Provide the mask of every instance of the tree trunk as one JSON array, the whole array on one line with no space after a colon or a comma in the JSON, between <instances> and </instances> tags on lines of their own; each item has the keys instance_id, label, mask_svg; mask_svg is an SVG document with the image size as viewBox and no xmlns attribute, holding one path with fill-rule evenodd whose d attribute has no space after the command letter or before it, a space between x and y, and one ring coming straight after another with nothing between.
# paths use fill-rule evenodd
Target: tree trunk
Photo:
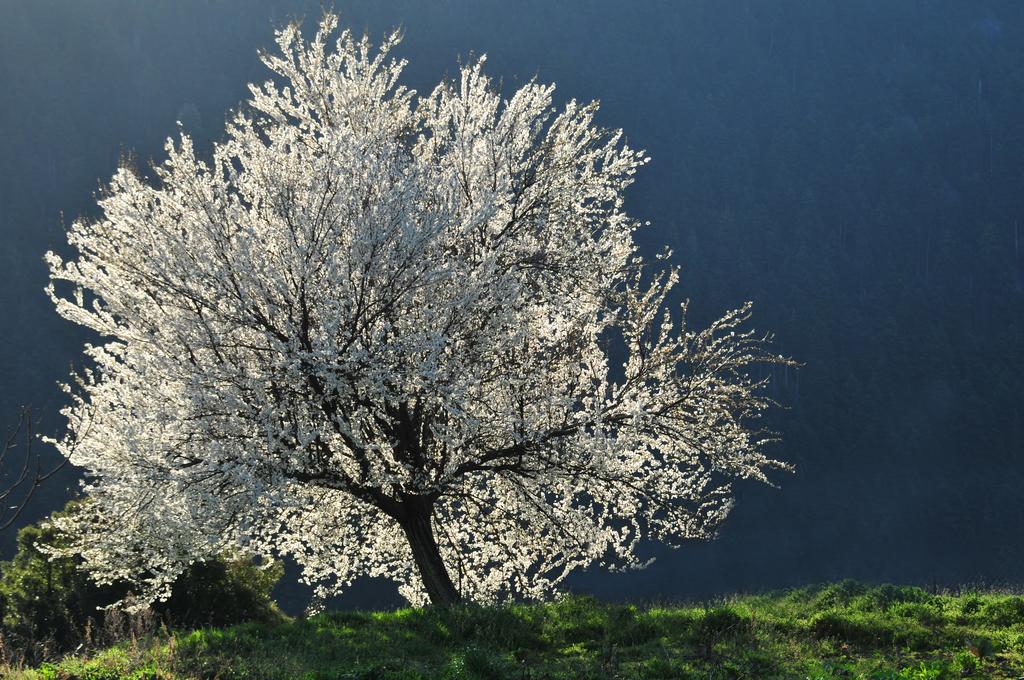
<instances>
[{"instance_id":1,"label":"tree trunk","mask_svg":"<svg viewBox=\"0 0 1024 680\"><path fill-rule=\"evenodd\" d=\"M432 528L432 511L429 507L423 508L409 508L409 512L400 523L409 543L425 589L433 605L447 606L457 603L461 598L443 562Z\"/></svg>"}]
</instances>

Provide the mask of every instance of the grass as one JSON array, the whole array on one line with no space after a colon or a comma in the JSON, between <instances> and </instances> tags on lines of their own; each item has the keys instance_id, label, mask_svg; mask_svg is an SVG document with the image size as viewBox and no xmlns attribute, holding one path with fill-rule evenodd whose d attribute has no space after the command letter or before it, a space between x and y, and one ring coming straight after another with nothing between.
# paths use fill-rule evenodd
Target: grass
<instances>
[{"instance_id":1,"label":"grass","mask_svg":"<svg viewBox=\"0 0 1024 680\"><path fill-rule=\"evenodd\" d=\"M275 625L252 624L171 634L122 644L87 658L69 658L34 669L8 669L6 678L73 680L214 678L319 679L364 678L406 680L425 678L801 678L819 680L863 678L921 680L945 678L1019 678L1024 676L1024 597L1000 593L934 594L913 587L873 586L847 582L764 595L739 596L704 605L634 607L606 604L587 597L571 597L543 605L407 609L381 613L334 612Z\"/></svg>"}]
</instances>

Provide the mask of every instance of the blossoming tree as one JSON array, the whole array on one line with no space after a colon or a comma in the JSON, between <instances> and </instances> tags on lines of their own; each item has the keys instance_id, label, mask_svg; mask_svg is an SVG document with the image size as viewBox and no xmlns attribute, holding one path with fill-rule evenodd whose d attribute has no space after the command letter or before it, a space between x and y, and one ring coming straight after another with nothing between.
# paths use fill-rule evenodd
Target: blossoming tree
<instances>
[{"instance_id":1,"label":"blossoming tree","mask_svg":"<svg viewBox=\"0 0 1024 680\"><path fill-rule=\"evenodd\" d=\"M89 366L70 393L68 436L58 444L87 474L86 490L94 500L76 546L100 580L136 579L150 598L166 593L167 584L193 560L224 551L293 556L322 593L336 592L361 575L390 576L413 603L546 595L574 569L597 563L620 568L640 566L638 543L649 538L672 542L711 534L729 510L731 478L765 479L768 468L785 467L762 452L767 438L750 425L769 404L749 370L757 362L779 362L744 324L747 306L696 332L685 325L685 311L665 309L676 271L645 266L632 237L640 225L623 211L622 195L646 157L594 123L596 104L552 106L553 87L531 81L504 101L476 60L424 98L397 84L404 63L387 56L399 39L394 34L376 51L326 17L310 42L293 26L277 33L280 53L261 57L279 79L250 87L252 100L228 122L225 138L204 161L184 132L149 178L122 166L100 198L101 218L75 222L68 235L75 259L47 254L53 281L49 290L61 316L96 332L103 342L86 348Z\"/></svg>"}]
</instances>

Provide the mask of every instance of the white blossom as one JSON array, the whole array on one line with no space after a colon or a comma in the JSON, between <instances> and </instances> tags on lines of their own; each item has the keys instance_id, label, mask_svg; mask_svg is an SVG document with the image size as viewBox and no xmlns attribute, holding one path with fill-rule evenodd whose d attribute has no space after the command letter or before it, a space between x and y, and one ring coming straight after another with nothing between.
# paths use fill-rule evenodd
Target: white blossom
<instances>
[{"instance_id":1,"label":"white blossom","mask_svg":"<svg viewBox=\"0 0 1024 680\"><path fill-rule=\"evenodd\" d=\"M100 580L134 579L146 598L166 596L168 585L192 560L227 551L294 557L324 596L365 575L392 577L413 603L548 596L570 572L596 563L619 568L643 566L637 548L646 538L670 542L712 535L731 505L730 479L755 478L784 465L764 455L765 436L750 425L770 403L749 371L758 362L779 362L744 325L749 304L696 331L665 304L678 272L647 268L633 239L640 224L623 210L623 193L648 157L594 122L597 104L552 105L553 86L530 82L504 100L477 60L423 98L398 83L404 63L390 58L397 34L376 50L326 17L308 43L294 25L277 32L278 53L261 57L277 78L250 87L251 98L204 161L186 133L166 143L167 159L147 178L125 165L100 198L101 218L76 221L67 237L78 256L67 262L50 252L51 295L61 316L98 333L101 343L84 349L90 362L66 410L68 436L57 444L87 473L86 492L94 499L75 546Z\"/></svg>"}]
</instances>

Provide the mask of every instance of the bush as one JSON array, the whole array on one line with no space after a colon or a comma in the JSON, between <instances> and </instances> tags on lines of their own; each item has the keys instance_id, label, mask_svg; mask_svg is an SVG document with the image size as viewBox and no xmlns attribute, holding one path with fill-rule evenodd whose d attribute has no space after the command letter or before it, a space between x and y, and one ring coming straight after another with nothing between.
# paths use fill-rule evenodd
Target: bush
<instances>
[{"instance_id":1,"label":"bush","mask_svg":"<svg viewBox=\"0 0 1024 680\"><path fill-rule=\"evenodd\" d=\"M838 611L827 611L816 614L811 620L809 631L815 639L832 639L849 643L864 647L889 644L892 640L891 630L877 621L863 616L857 617L852 617Z\"/></svg>"},{"instance_id":2,"label":"bush","mask_svg":"<svg viewBox=\"0 0 1024 680\"><path fill-rule=\"evenodd\" d=\"M1006 596L994 600L985 604L980 610L980 618L991 626L1000 627L1005 627L1024 624L1024 598L1017 596Z\"/></svg>"},{"instance_id":3,"label":"bush","mask_svg":"<svg viewBox=\"0 0 1024 680\"><path fill-rule=\"evenodd\" d=\"M910 603L918 603L923 604L933 601L934 597L919 587L905 586L898 586L890 584L882 584L869 590L868 595L873 601L876 607L881 610L886 609L895 604Z\"/></svg>"},{"instance_id":4,"label":"bush","mask_svg":"<svg viewBox=\"0 0 1024 680\"><path fill-rule=\"evenodd\" d=\"M262 569L248 560L217 559L194 564L174 584L171 596L166 602L155 604L154 609L169 625L179 628L194 628L207 626L222 627L248 621L270 622L282 617L269 594L283 575L283 566L278 562Z\"/></svg>"},{"instance_id":5,"label":"bush","mask_svg":"<svg viewBox=\"0 0 1024 680\"><path fill-rule=\"evenodd\" d=\"M865 584L850 580L845 580L838 583L826 585L816 594L814 603L817 610L824 611L838 607L847 607L853 599L866 593L868 588Z\"/></svg>"},{"instance_id":6,"label":"bush","mask_svg":"<svg viewBox=\"0 0 1024 680\"><path fill-rule=\"evenodd\" d=\"M16 555L11 561L0 563L0 627L6 636L27 652L30 645L34 647L45 645L52 650L68 650L81 643L89 630L97 630L104 616L96 608L115 602L127 593L124 587L98 586L78 567L78 560L71 558L50 559L40 550L40 546L61 546L62 540L57 531L44 523L22 528L18 534ZM59 515L73 513L79 506L72 501ZM28 657L37 657L41 652L37 648Z\"/></svg>"},{"instance_id":7,"label":"bush","mask_svg":"<svg viewBox=\"0 0 1024 680\"><path fill-rule=\"evenodd\" d=\"M889 607L889 613L894 616L914 620L924 626L936 627L942 625L946 620L943 612L938 606L920 603L910 602L899 602Z\"/></svg>"},{"instance_id":8,"label":"bush","mask_svg":"<svg viewBox=\"0 0 1024 680\"><path fill-rule=\"evenodd\" d=\"M714 639L736 634L749 628L749 620L743 617L732 609L726 606L722 606L706 610L698 626L702 637Z\"/></svg>"},{"instance_id":9,"label":"bush","mask_svg":"<svg viewBox=\"0 0 1024 680\"><path fill-rule=\"evenodd\" d=\"M130 591L126 584L99 586L80 567L81 559L73 557L49 558L41 548L63 546L66 539L44 522L21 529L18 534L17 553L11 561L0 563L0 632L19 649L27 659L37 661L84 644L113 642L113 638L139 632L140 622L152 631L159 623L184 628L223 626L250 620L276 620L281 616L269 594L283 573L282 565L274 563L263 570L247 560L219 559L195 563L174 584L171 597L140 616L132 617L99 609L123 599ZM82 502L72 501L54 517L77 512Z\"/></svg>"}]
</instances>

